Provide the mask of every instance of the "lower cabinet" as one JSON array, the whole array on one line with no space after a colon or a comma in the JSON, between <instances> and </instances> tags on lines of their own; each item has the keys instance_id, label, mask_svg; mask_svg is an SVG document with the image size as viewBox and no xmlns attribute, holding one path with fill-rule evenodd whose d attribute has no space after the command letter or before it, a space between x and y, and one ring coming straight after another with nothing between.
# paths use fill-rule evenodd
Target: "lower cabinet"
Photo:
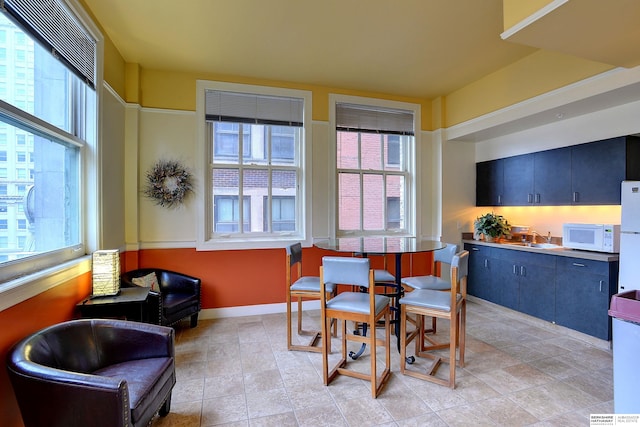
<instances>
[{"instance_id":1,"label":"lower cabinet","mask_svg":"<svg viewBox=\"0 0 640 427\"><path fill-rule=\"evenodd\" d=\"M611 323L608 312L610 298L616 292L618 263L591 260L493 247L475 244L465 243L463 247L470 252L468 287L469 294L523 313L579 331L606 340L611 340Z\"/></svg>"},{"instance_id":2,"label":"lower cabinet","mask_svg":"<svg viewBox=\"0 0 640 427\"><path fill-rule=\"evenodd\" d=\"M558 261L557 266L555 307L557 324L606 340L611 339L611 323L608 313L611 297L617 290L618 262L602 262L573 258L564 258Z\"/></svg>"}]
</instances>

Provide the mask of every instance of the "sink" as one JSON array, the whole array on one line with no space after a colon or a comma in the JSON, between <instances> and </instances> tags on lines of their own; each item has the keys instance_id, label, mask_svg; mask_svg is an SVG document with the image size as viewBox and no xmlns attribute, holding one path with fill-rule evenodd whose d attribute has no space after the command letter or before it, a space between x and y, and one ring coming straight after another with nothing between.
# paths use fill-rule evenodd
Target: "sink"
<instances>
[{"instance_id":1,"label":"sink","mask_svg":"<svg viewBox=\"0 0 640 427\"><path fill-rule=\"evenodd\" d=\"M542 249L559 249L564 248L560 245L549 243L540 243L518 242L510 242L508 243L504 243L507 245L511 245L518 246L535 248Z\"/></svg>"},{"instance_id":2,"label":"sink","mask_svg":"<svg viewBox=\"0 0 640 427\"><path fill-rule=\"evenodd\" d=\"M561 246L556 244L548 243L533 243L529 246L534 248L549 249L558 249L563 247Z\"/></svg>"}]
</instances>

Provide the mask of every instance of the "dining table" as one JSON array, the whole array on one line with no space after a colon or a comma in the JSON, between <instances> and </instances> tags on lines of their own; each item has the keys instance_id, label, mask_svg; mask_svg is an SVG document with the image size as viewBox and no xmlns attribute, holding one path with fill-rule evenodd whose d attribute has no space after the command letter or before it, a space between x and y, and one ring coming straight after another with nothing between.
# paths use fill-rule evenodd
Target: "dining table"
<instances>
[{"instance_id":1,"label":"dining table","mask_svg":"<svg viewBox=\"0 0 640 427\"><path fill-rule=\"evenodd\" d=\"M372 255L393 255L395 259L395 270L393 274L395 279L394 291L390 295L393 301L391 322L394 326L398 351L400 347L400 329L399 325L401 304L398 302L405 292L402 286L402 255L409 254L431 252L445 248L447 244L440 241L401 236L360 236L356 237L342 237L319 240L314 243L315 247L335 252L356 254L365 257ZM358 358L364 350L364 344L358 352L349 354L354 359ZM366 334L366 325L363 333Z\"/></svg>"}]
</instances>

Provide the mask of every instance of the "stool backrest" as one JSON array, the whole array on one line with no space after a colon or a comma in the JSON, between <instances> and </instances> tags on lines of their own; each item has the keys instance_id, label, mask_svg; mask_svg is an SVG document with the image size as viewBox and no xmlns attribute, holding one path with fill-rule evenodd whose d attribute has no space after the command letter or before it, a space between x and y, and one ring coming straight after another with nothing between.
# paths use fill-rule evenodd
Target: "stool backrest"
<instances>
[{"instance_id":1,"label":"stool backrest","mask_svg":"<svg viewBox=\"0 0 640 427\"><path fill-rule=\"evenodd\" d=\"M289 267L290 267L299 262L302 262L302 248L301 243L296 243L291 245L286 248L286 252L289 260Z\"/></svg>"},{"instance_id":2,"label":"stool backrest","mask_svg":"<svg viewBox=\"0 0 640 427\"><path fill-rule=\"evenodd\" d=\"M458 245L456 244L447 243L445 248L438 250L434 252L434 262L439 262L449 264L451 264L453 258L458 251Z\"/></svg>"},{"instance_id":3,"label":"stool backrest","mask_svg":"<svg viewBox=\"0 0 640 427\"><path fill-rule=\"evenodd\" d=\"M369 288L370 268L369 259L365 258L341 257L334 257L326 256L322 258L323 278L324 283L329 283L359 286Z\"/></svg>"},{"instance_id":4,"label":"stool backrest","mask_svg":"<svg viewBox=\"0 0 640 427\"><path fill-rule=\"evenodd\" d=\"M455 285L455 293L460 293L466 296L466 284L468 273L468 265L469 251L464 250L454 255L451 261L451 267L452 289L453 290Z\"/></svg>"}]
</instances>

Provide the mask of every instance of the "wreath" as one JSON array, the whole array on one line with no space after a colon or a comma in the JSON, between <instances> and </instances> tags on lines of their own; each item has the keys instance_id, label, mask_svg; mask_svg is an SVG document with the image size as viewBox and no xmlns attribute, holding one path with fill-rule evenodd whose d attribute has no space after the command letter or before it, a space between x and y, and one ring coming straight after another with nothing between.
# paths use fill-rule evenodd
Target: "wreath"
<instances>
[{"instance_id":1,"label":"wreath","mask_svg":"<svg viewBox=\"0 0 640 427\"><path fill-rule=\"evenodd\" d=\"M144 194L155 201L157 205L170 208L182 204L184 200L193 190L192 176L178 161L166 161L162 160L157 162L146 174L147 184L144 190Z\"/></svg>"}]
</instances>

